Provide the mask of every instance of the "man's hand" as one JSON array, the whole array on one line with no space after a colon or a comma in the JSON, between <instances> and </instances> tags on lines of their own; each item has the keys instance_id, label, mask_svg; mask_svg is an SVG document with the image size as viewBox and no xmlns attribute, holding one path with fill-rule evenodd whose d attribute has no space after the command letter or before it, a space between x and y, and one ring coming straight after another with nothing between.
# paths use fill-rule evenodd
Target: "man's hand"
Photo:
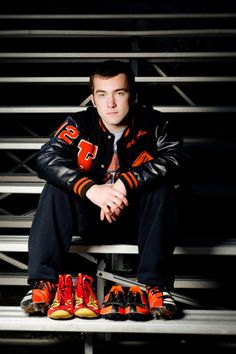
<instances>
[{"instance_id":1,"label":"man's hand","mask_svg":"<svg viewBox=\"0 0 236 354\"><path fill-rule=\"evenodd\" d=\"M86 195L89 200L101 208L100 219L103 220L106 218L110 223L116 220L119 215L124 207L128 205L128 201L126 197L126 191L124 186L122 182L117 183L118 181L114 184L93 185L87 192Z\"/></svg>"}]
</instances>

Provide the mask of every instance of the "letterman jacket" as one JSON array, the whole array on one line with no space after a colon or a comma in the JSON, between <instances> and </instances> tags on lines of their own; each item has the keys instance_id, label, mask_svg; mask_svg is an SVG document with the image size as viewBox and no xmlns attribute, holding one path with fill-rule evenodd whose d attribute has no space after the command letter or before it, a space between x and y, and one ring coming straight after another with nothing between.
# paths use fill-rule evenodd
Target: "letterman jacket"
<instances>
[{"instance_id":1,"label":"letterman jacket","mask_svg":"<svg viewBox=\"0 0 236 354\"><path fill-rule=\"evenodd\" d=\"M66 190L74 192L84 199L88 189L95 184L102 184L113 155L113 147L114 135L107 130L97 112L96 108L90 107L86 110L69 116L47 143L42 146L37 159L37 171L39 177ZM129 112L129 124L117 144L117 150L120 168L116 175L124 184L128 193L139 189L146 185L154 182L161 183L164 178L167 183L177 184L188 158L183 150L182 139L175 137L175 132L171 131L169 124L164 118L162 113L156 111L151 107L142 107L135 104Z\"/></svg>"}]
</instances>

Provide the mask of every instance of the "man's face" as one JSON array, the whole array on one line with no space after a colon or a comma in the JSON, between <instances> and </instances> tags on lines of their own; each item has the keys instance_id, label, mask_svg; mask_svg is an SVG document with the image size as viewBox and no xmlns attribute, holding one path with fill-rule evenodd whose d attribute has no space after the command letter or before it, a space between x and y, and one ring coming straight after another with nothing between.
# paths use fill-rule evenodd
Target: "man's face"
<instances>
[{"instance_id":1,"label":"man's face","mask_svg":"<svg viewBox=\"0 0 236 354\"><path fill-rule=\"evenodd\" d=\"M111 78L106 78L99 76L95 76L93 81L94 89L92 99L92 101L98 112L103 122L103 123L110 132L114 133L118 132L127 125L124 119L127 115L129 111L130 102L130 94L127 79L125 74L120 74Z\"/></svg>"}]
</instances>

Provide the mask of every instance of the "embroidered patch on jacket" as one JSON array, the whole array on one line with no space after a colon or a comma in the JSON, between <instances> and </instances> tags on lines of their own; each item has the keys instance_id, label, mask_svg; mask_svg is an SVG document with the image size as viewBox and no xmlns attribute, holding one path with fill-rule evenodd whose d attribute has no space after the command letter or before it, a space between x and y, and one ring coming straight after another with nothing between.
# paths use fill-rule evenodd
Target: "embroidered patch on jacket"
<instances>
[{"instance_id":1,"label":"embroidered patch on jacket","mask_svg":"<svg viewBox=\"0 0 236 354\"><path fill-rule=\"evenodd\" d=\"M133 162L132 166L134 166L132 167L139 166L144 163L149 161L153 160L153 158L148 152L144 151L136 158L137 159Z\"/></svg>"}]
</instances>

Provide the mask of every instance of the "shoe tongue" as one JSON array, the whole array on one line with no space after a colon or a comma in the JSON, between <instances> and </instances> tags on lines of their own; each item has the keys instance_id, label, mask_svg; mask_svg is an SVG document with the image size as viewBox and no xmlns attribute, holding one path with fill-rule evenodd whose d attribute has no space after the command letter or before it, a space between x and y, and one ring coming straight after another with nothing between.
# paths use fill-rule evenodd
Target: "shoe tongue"
<instances>
[{"instance_id":1,"label":"shoe tongue","mask_svg":"<svg viewBox=\"0 0 236 354\"><path fill-rule=\"evenodd\" d=\"M122 287L118 285L119 286L113 286L110 291L111 292L116 292L114 293L121 292L123 293L124 292Z\"/></svg>"},{"instance_id":2,"label":"shoe tongue","mask_svg":"<svg viewBox=\"0 0 236 354\"><path fill-rule=\"evenodd\" d=\"M33 287L34 288L42 289L46 286L46 282L42 280L41 280L37 282L36 281Z\"/></svg>"},{"instance_id":3,"label":"shoe tongue","mask_svg":"<svg viewBox=\"0 0 236 354\"><path fill-rule=\"evenodd\" d=\"M140 290L139 286L134 286L130 288L129 291L131 292L135 292L142 293L141 288Z\"/></svg>"},{"instance_id":4,"label":"shoe tongue","mask_svg":"<svg viewBox=\"0 0 236 354\"><path fill-rule=\"evenodd\" d=\"M83 279L83 285L86 287L91 286L93 281L91 277L87 276L84 276Z\"/></svg>"},{"instance_id":5,"label":"shoe tongue","mask_svg":"<svg viewBox=\"0 0 236 354\"><path fill-rule=\"evenodd\" d=\"M157 286L153 287L152 286L149 290L149 292L151 292L155 294L163 291L161 290L163 289L161 289Z\"/></svg>"}]
</instances>

